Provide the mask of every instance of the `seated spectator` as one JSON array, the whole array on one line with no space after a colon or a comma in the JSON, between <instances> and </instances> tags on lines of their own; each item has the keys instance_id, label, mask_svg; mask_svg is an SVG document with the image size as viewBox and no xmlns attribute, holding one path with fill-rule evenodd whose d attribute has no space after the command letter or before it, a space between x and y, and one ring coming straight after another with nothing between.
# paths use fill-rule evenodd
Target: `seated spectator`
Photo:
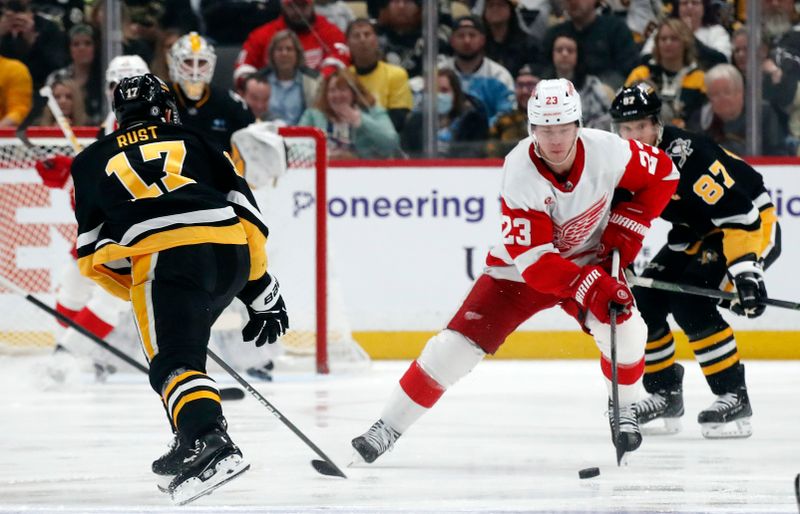
<instances>
[{"instance_id":1,"label":"seated spectator","mask_svg":"<svg viewBox=\"0 0 800 514\"><path fill-rule=\"evenodd\" d=\"M368 159L393 157L399 155L399 138L385 109L377 104L371 93L361 85L352 73L344 68L335 71L324 80L315 106L305 111L299 121L299 126L311 126L319 128L327 135L329 158L334 159L346 159L359 158Z\"/></svg>"},{"instance_id":2,"label":"seated spectator","mask_svg":"<svg viewBox=\"0 0 800 514\"><path fill-rule=\"evenodd\" d=\"M453 69L458 76L462 87L465 91L479 100L486 112L490 126L500 114L514 110L514 82L510 73L502 66L484 55L486 39L483 23L477 16L464 16L455 20L450 42L453 50L453 57L440 59L440 67Z\"/></svg>"},{"instance_id":3,"label":"seated spectator","mask_svg":"<svg viewBox=\"0 0 800 514\"><path fill-rule=\"evenodd\" d=\"M486 56L508 69L512 76L516 76L520 68L527 63L536 62L538 49L536 43L522 29L515 11L517 0L486 0L481 16L487 30Z\"/></svg>"},{"instance_id":4,"label":"seated spectator","mask_svg":"<svg viewBox=\"0 0 800 514\"><path fill-rule=\"evenodd\" d=\"M565 7L569 20L552 27L547 31L544 42L542 59L549 59L552 54L553 43L557 35L564 34L572 35L586 52L587 73L594 75L614 89L619 87L630 72L639 62L638 51L630 30L623 20L615 16L598 14L596 7L597 0L566 0Z\"/></svg>"},{"instance_id":5,"label":"seated spectator","mask_svg":"<svg viewBox=\"0 0 800 514\"><path fill-rule=\"evenodd\" d=\"M583 126L604 130L611 130L611 118L609 112L610 107L615 95L612 89L603 83L595 76L586 73L586 64L583 58L583 50L576 39L569 35L563 34L556 37L553 44L553 53L550 65L543 74L544 79L563 78L571 81L578 90L580 95L582 106Z\"/></svg>"},{"instance_id":6,"label":"seated spectator","mask_svg":"<svg viewBox=\"0 0 800 514\"><path fill-rule=\"evenodd\" d=\"M151 72L166 82L169 82L169 71L168 58L171 48L175 43L184 33L176 28L158 28L153 45L153 55L149 65Z\"/></svg>"},{"instance_id":7,"label":"seated spectator","mask_svg":"<svg viewBox=\"0 0 800 514\"><path fill-rule=\"evenodd\" d=\"M637 46L642 46L656 28L664 13L664 6L662 0L604 0L603 4L608 8L610 14L624 18L628 27L631 31Z\"/></svg>"},{"instance_id":8,"label":"seated spectator","mask_svg":"<svg viewBox=\"0 0 800 514\"><path fill-rule=\"evenodd\" d=\"M731 45L730 34L717 21L711 0L673 0L676 15L688 25L694 34L695 38L705 45L723 54L728 62L731 57Z\"/></svg>"},{"instance_id":9,"label":"seated spectator","mask_svg":"<svg viewBox=\"0 0 800 514\"><path fill-rule=\"evenodd\" d=\"M759 53L761 57L762 83L763 98L771 104L780 113L787 113L793 107L800 77L800 68L797 63L787 62L785 68L777 64L775 59L768 54L768 47L766 43L762 43ZM748 44L748 32L747 28L741 28L732 35L733 51L733 57L732 62L744 77L746 77L747 54Z\"/></svg>"},{"instance_id":10,"label":"seated spectator","mask_svg":"<svg viewBox=\"0 0 800 514\"><path fill-rule=\"evenodd\" d=\"M305 54L305 65L312 69L327 73L338 67L349 65L349 54L342 31L324 17L315 14L313 0L281 0L281 15L275 20L252 31L243 45L234 69L234 83L245 74L253 72L268 65L269 49L274 36L279 32L289 30L296 34Z\"/></svg>"},{"instance_id":11,"label":"seated spectator","mask_svg":"<svg viewBox=\"0 0 800 514\"><path fill-rule=\"evenodd\" d=\"M438 89L437 98L438 123L437 140L437 152L439 157L452 158L472 157L476 158L485 157L485 141L488 135L488 124L486 114L480 106L480 101L470 95L463 90L457 74L451 69L445 68L438 71L437 85ZM423 116L420 103L410 115L402 134L402 145L404 150L414 157L423 156L424 145L423 138Z\"/></svg>"},{"instance_id":12,"label":"seated spectator","mask_svg":"<svg viewBox=\"0 0 800 514\"><path fill-rule=\"evenodd\" d=\"M33 12L30 0L8 0L4 3L0 17L0 55L21 61L27 66L33 80L33 85L36 91L46 83L47 76L57 69L64 67L68 64L67 39L63 31L53 22Z\"/></svg>"},{"instance_id":13,"label":"seated spectator","mask_svg":"<svg viewBox=\"0 0 800 514\"><path fill-rule=\"evenodd\" d=\"M7 127L16 127L28 116L32 107L32 78L26 66L19 60L6 58L0 55L0 128Z\"/></svg>"},{"instance_id":14,"label":"seated spectator","mask_svg":"<svg viewBox=\"0 0 800 514\"><path fill-rule=\"evenodd\" d=\"M750 155L746 147L746 133L748 129L746 122L744 96L744 81L738 70L731 64L722 64L714 67L705 74L705 81L709 102L703 109L701 115L701 129L727 150L739 155ZM787 134L781 127L776 113L768 103L762 102L762 131L761 138L763 155L786 155L785 141Z\"/></svg>"},{"instance_id":15,"label":"seated spectator","mask_svg":"<svg viewBox=\"0 0 800 514\"><path fill-rule=\"evenodd\" d=\"M55 99L60 109L68 121L72 126L87 126L87 116L84 105L84 100L79 86L74 80L58 78L54 83L50 85ZM49 107L45 107L41 117L33 124L41 126L58 126L55 117Z\"/></svg>"},{"instance_id":16,"label":"seated spectator","mask_svg":"<svg viewBox=\"0 0 800 514\"><path fill-rule=\"evenodd\" d=\"M694 43L697 63L701 69L706 70L717 64L729 62L731 54L730 36L726 29L715 21L715 11L711 7L711 0L672 0L673 5L672 14L673 18L681 19L690 29L694 36ZM652 52L654 44L654 35L651 35L642 50L642 55L646 55Z\"/></svg>"},{"instance_id":17,"label":"seated spectator","mask_svg":"<svg viewBox=\"0 0 800 514\"><path fill-rule=\"evenodd\" d=\"M269 81L265 75L261 73L254 73L244 77L242 81L243 89L238 92L241 97L245 101L255 117L256 121L271 121L275 119L269 112L269 106L271 91L271 87Z\"/></svg>"},{"instance_id":18,"label":"seated spectator","mask_svg":"<svg viewBox=\"0 0 800 514\"><path fill-rule=\"evenodd\" d=\"M380 50L375 29L369 20L361 18L355 21L348 27L346 36L353 64L350 68L356 75L359 81L375 98L378 104L387 109L397 132L402 131L403 125L412 105L412 96L407 72L401 67L387 63L380 59Z\"/></svg>"},{"instance_id":19,"label":"seated spectator","mask_svg":"<svg viewBox=\"0 0 800 514\"><path fill-rule=\"evenodd\" d=\"M284 121L287 125L296 125L305 110L315 104L320 82L320 77L319 73L306 67L302 46L296 34L289 30L284 30L275 34L269 45L268 52L268 67L260 71L268 78L271 88L269 111L274 118Z\"/></svg>"},{"instance_id":20,"label":"seated spectator","mask_svg":"<svg viewBox=\"0 0 800 514\"><path fill-rule=\"evenodd\" d=\"M703 72L696 62L694 39L688 26L678 18L666 18L659 26L655 34L655 45L652 56L647 63L634 69L625 82L626 87L642 81L652 83L663 102L661 114L662 122L684 128L697 126L699 113L706 99L706 91Z\"/></svg>"},{"instance_id":21,"label":"seated spectator","mask_svg":"<svg viewBox=\"0 0 800 514\"><path fill-rule=\"evenodd\" d=\"M81 90L84 100L87 117L87 125L99 125L102 121L105 108L105 99L103 91L100 56L97 50L95 33L93 28L86 24L76 24L69 31L69 48L71 63L65 67L55 71L48 76L47 83L53 83L58 77L72 79L77 83Z\"/></svg>"},{"instance_id":22,"label":"seated spectator","mask_svg":"<svg viewBox=\"0 0 800 514\"><path fill-rule=\"evenodd\" d=\"M315 5L314 9L316 14L323 16L329 21L335 25L344 33L350 24L356 18L351 8L346 2L339 0L315 0Z\"/></svg>"},{"instance_id":23,"label":"seated spectator","mask_svg":"<svg viewBox=\"0 0 800 514\"><path fill-rule=\"evenodd\" d=\"M530 66L526 65L520 69L515 82L516 110L504 114L499 117L489 131L488 157L503 157L523 139L528 137L528 124L527 105L530 97L541 78L533 73Z\"/></svg>"},{"instance_id":24,"label":"seated spectator","mask_svg":"<svg viewBox=\"0 0 800 514\"><path fill-rule=\"evenodd\" d=\"M380 0L377 30L381 49L383 50L384 58L388 63L403 67L411 78L421 75L424 50L424 40L422 32L422 0ZM450 53L449 43L450 27L449 5L447 9L447 16L442 15L440 2L439 28L437 32L439 53L446 54Z\"/></svg>"},{"instance_id":25,"label":"seated spectator","mask_svg":"<svg viewBox=\"0 0 800 514\"><path fill-rule=\"evenodd\" d=\"M771 0L762 2L761 17L762 15L762 33L771 46L775 46L780 40L792 30L793 26L800 22L800 17L796 9L794 0Z\"/></svg>"}]
</instances>

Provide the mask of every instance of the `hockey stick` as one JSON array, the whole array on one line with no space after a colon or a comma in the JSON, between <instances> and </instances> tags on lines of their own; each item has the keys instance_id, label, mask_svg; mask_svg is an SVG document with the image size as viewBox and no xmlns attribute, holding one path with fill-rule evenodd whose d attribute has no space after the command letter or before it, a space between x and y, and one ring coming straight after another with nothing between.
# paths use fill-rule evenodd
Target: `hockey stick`
<instances>
[{"instance_id":1,"label":"hockey stick","mask_svg":"<svg viewBox=\"0 0 800 514\"><path fill-rule=\"evenodd\" d=\"M616 454L617 463L619 468L623 456L625 452L621 447L621 442L619 441L620 427L619 388L617 362L617 309L613 302L610 306L610 349L611 371L612 403L612 423L613 427L612 432ZM619 277L620 261L619 250L615 248L612 252L612 259L611 276L616 281Z\"/></svg>"},{"instance_id":2,"label":"hockey stick","mask_svg":"<svg viewBox=\"0 0 800 514\"><path fill-rule=\"evenodd\" d=\"M44 86L39 90L39 94L47 99L47 105L54 117L62 132L69 142L76 154L82 150L82 146L75 135L69 122L63 112L60 108L53 94L53 92L50 86Z\"/></svg>"},{"instance_id":3,"label":"hockey stick","mask_svg":"<svg viewBox=\"0 0 800 514\"><path fill-rule=\"evenodd\" d=\"M148 368L118 349L110 345L103 339L94 334L82 326L30 294L4 276L0 274L0 286L9 290L23 297L28 301L57 319L66 324L104 349L141 372L149 374ZM220 398L224 400L238 400L244 398L244 392L237 388L220 388Z\"/></svg>"},{"instance_id":4,"label":"hockey stick","mask_svg":"<svg viewBox=\"0 0 800 514\"><path fill-rule=\"evenodd\" d=\"M279 411L262 395L248 382L209 348L208 356L227 372L232 377L261 404L317 454L323 460L312 460L311 463L315 470L324 475L348 478L335 463L315 444Z\"/></svg>"},{"instance_id":5,"label":"hockey stick","mask_svg":"<svg viewBox=\"0 0 800 514\"><path fill-rule=\"evenodd\" d=\"M674 283L637 276L626 270L626 278L631 285L636 286L678 293L682 293L711 298L725 300L734 300L738 297L736 293L707 288L686 284ZM800 310L800 303L770 298L765 298L764 303L769 306L778 307L793 310Z\"/></svg>"}]
</instances>

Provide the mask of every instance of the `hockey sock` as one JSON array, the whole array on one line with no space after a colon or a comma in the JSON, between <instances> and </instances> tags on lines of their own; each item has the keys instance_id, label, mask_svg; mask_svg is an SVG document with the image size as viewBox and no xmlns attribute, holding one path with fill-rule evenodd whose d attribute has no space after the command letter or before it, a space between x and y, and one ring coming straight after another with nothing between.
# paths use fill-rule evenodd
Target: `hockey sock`
<instances>
[{"instance_id":1,"label":"hockey sock","mask_svg":"<svg viewBox=\"0 0 800 514\"><path fill-rule=\"evenodd\" d=\"M90 309L85 307L79 311L73 319L78 324L100 338L105 338L113 329L115 325L108 323L102 319Z\"/></svg>"},{"instance_id":2,"label":"hockey sock","mask_svg":"<svg viewBox=\"0 0 800 514\"><path fill-rule=\"evenodd\" d=\"M620 405L627 405L636 402L639 397L639 388L644 372L645 360L643 357L640 361L630 364L617 363L617 372L619 396ZM601 354L601 368L606 381L609 397L612 398L612 384L611 382L612 370L610 359Z\"/></svg>"},{"instance_id":3,"label":"hockey sock","mask_svg":"<svg viewBox=\"0 0 800 514\"><path fill-rule=\"evenodd\" d=\"M79 313L79 310L74 310L69 308L65 306L58 301L56 304L56 311L68 318L74 320L76 315ZM64 327L69 327L66 323L62 321L57 319L59 324Z\"/></svg>"},{"instance_id":4,"label":"hockey sock","mask_svg":"<svg viewBox=\"0 0 800 514\"><path fill-rule=\"evenodd\" d=\"M678 384L675 369L675 344L673 334L668 331L664 335L648 340L645 350L645 367L644 386L648 393L674 389Z\"/></svg>"},{"instance_id":5,"label":"hockey sock","mask_svg":"<svg viewBox=\"0 0 800 514\"><path fill-rule=\"evenodd\" d=\"M173 426L186 442L191 443L201 435L214 428L219 427L219 420L222 416L221 402L218 389L213 379L199 371L182 368L171 373L165 381L162 390L162 399Z\"/></svg>"},{"instance_id":6,"label":"hockey sock","mask_svg":"<svg viewBox=\"0 0 800 514\"><path fill-rule=\"evenodd\" d=\"M392 394L381 416L382 419L401 434L439 400L445 390L471 371L484 356L485 352L458 332L451 330L444 330L429 340L419 358L414 361L400 380L399 386Z\"/></svg>"},{"instance_id":7,"label":"hockey sock","mask_svg":"<svg viewBox=\"0 0 800 514\"><path fill-rule=\"evenodd\" d=\"M739 363L738 349L732 328L727 326L718 327L696 335L688 335L690 345L713 392L719 395L736 389L744 383L743 374L738 371Z\"/></svg>"}]
</instances>

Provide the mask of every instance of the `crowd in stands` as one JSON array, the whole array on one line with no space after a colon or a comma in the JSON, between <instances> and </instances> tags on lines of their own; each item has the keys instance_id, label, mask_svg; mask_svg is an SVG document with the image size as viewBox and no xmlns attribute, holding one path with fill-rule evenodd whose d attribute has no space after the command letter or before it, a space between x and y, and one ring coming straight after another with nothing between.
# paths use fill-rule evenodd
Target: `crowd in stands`
<instances>
[{"instance_id":1,"label":"crowd in stands","mask_svg":"<svg viewBox=\"0 0 800 514\"><path fill-rule=\"evenodd\" d=\"M424 90L423 2L419 0L122 0L123 53L140 56L153 72L174 87L184 121L207 130L225 146L232 131L255 120L280 124L316 126L328 135L330 159L374 159L424 156L423 106L426 95L435 95L437 117L436 144L439 157L501 157L528 134L526 104L539 79L569 78L582 95L584 126L612 131L609 107L618 88L645 80L653 85L663 100L662 122L705 134L735 153L747 156L745 102L748 27L745 22L746 0L438 0L438 49L436 91ZM0 0L0 127L56 124L38 90L47 84L68 120L75 126L100 126L108 112L108 92L100 56L107 0ZM761 0L762 40L759 55L762 73L762 155L798 155L800 139L800 4L794 0ZM202 81L188 78L175 45L207 45ZM213 72L223 63L224 77Z\"/></svg>"}]
</instances>

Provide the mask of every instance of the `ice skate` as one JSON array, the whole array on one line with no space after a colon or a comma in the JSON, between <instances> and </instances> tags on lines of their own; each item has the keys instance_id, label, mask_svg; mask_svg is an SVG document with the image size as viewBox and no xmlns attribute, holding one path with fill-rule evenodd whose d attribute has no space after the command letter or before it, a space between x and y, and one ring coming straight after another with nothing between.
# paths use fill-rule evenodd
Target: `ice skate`
<instances>
[{"instance_id":1,"label":"ice skate","mask_svg":"<svg viewBox=\"0 0 800 514\"><path fill-rule=\"evenodd\" d=\"M190 455L191 447L184 442L176 433L173 438L166 453L152 462L152 473L163 476L173 476L178 474L183 465L183 460Z\"/></svg>"},{"instance_id":2,"label":"ice skate","mask_svg":"<svg viewBox=\"0 0 800 514\"><path fill-rule=\"evenodd\" d=\"M710 439L731 438L745 438L752 435L752 427L750 423L752 412L746 388L742 387L735 392L719 395L712 405L699 413L698 418L703 436Z\"/></svg>"},{"instance_id":3,"label":"ice skate","mask_svg":"<svg viewBox=\"0 0 800 514\"><path fill-rule=\"evenodd\" d=\"M620 425L616 440L614 438L615 431L614 426L612 402L609 400L609 409L608 414L611 431L612 441L623 462L625 454L634 451L640 446L642 439L635 404L624 405L620 407L619 411L620 415Z\"/></svg>"},{"instance_id":4,"label":"ice skate","mask_svg":"<svg viewBox=\"0 0 800 514\"><path fill-rule=\"evenodd\" d=\"M355 451L354 459L351 465L362 461L370 464L387 451L392 449L394 444L401 434L389 426L382 420L377 420L367 432L353 439L351 443Z\"/></svg>"},{"instance_id":5,"label":"ice skate","mask_svg":"<svg viewBox=\"0 0 800 514\"><path fill-rule=\"evenodd\" d=\"M189 451L189 455L183 460L181 470L170 483L167 489L174 503L184 505L211 492L249 469L249 464L243 459L242 454L238 447L234 445L227 434L221 430L216 429L200 437Z\"/></svg>"},{"instance_id":6,"label":"ice skate","mask_svg":"<svg viewBox=\"0 0 800 514\"><path fill-rule=\"evenodd\" d=\"M676 381L671 388L660 390L637 402L635 406L642 433L650 435L663 435L679 433L681 429L680 417L684 415L684 408L682 390L682 381L684 373L683 367L678 363L674 365ZM658 422L650 424L653 420Z\"/></svg>"}]
</instances>

